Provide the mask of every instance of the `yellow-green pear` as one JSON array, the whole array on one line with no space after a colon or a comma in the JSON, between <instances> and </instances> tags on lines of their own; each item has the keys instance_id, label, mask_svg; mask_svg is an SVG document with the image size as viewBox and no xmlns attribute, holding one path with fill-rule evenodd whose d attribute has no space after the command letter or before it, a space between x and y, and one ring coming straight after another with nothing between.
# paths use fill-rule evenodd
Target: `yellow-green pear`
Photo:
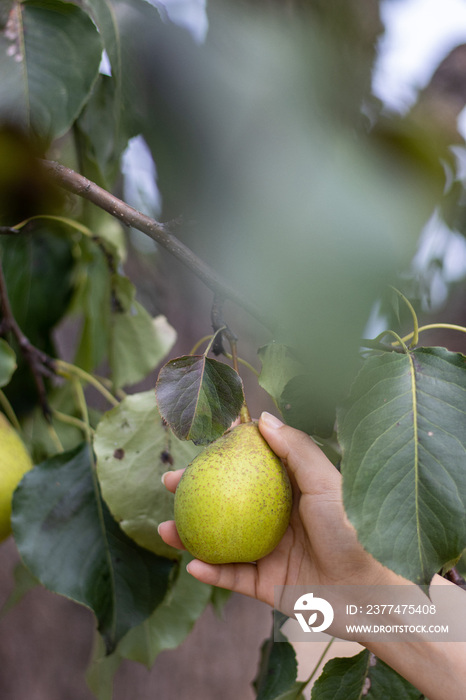
<instances>
[{"instance_id":1,"label":"yellow-green pear","mask_svg":"<svg viewBox=\"0 0 466 700\"><path fill-rule=\"evenodd\" d=\"M292 503L291 487L288 476L279 458L275 455L259 432L257 423L249 422L240 424L209 445L185 470L176 490L174 507L177 530L185 548L197 558L209 563L224 563L256 561L272 551L285 533L289 522Z\"/></svg>"},{"instance_id":2,"label":"yellow-green pear","mask_svg":"<svg viewBox=\"0 0 466 700\"><path fill-rule=\"evenodd\" d=\"M30 457L23 443L17 433L1 412L0 415L0 542L11 534L11 521L12 497L17 485L25 473L31 469L33 465Z\"/></svg>"}]
</instances>

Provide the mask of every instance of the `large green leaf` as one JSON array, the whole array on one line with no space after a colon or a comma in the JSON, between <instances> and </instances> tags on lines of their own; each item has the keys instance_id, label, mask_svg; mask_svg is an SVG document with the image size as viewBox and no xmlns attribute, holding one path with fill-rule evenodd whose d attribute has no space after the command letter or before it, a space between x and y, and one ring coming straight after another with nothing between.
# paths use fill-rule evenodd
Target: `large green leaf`
<instances>
[{"instance_id":1,"label":"large green leaf","mask_svg":"<svg viewBox=\"0 0 466 700\"><path fill-rule=\"evenodd\" d=\"M191 440L196 444L207 444L220 437L238 416L244 401L242 382L238 374L232 368L225 364L202 355L190 355L171 360L163 366L159 374L156 386L156 397L160 412L178 438L186 440Z\"/></svg>"},{"instance_id":2,"label":"large green leaf","mask_svg":"<svg viewBox=\"0 0 466 700\"><path fill-rule=\"evenodd\" d=\"M369 700L386 700L390 699L419 700L422 694L386 664L373 656L369 651L365 650L353 657L332 659L325 665L322 673L313 686L310 700L359 700L363 697Z\"/></svg>"},{"instance_id":3,"label":"large green leaf","mask_svg":"<svg viewBox=\"0 0 466 700\"><path fill-rule=\"evenodd\" d=\"M0 85L0 117L8 118L30 130L43 141L48 142L66 132L78 115L88 97L98 73L102 50L101 40L94 24L88 15L75 4L58 0L13 0L8 20L0 36L0 70L2 77Z\"/></svg>"},{"instance_id":4,"label":"large green leaf","mask_svg":"<svg viewBox=\"0 0 466 700\"><path fill-rule=\"evenodd\" d=\"M160 522L173 518L173 495L161 484L161 476L165 471L186 467L200 450L188 442L176 439L168 428L164 427L156 405L154 392L150 391L129 396L121 402L119 406L106 413L97 427L94 444L97 460L97 470L103 497L121 528L140 545L158 554L175 558L179 556L178 552L164 543L156 530Z\"/></svg>"},{"instance_id":5,"label":"large green leaf","mask_svg":"<svg viewBox=\"0 0 466 700\"><path fill-rule=\"evenodd\" d=\"M163 602L145 622L129 631L112 655L106 656L101 639L97 638L92 661L87 673L88 685L99 700L112 700L113 694L114 675L123 659L130 659L151 668L158 654L162 651L176 648L187 636L209 602L211 591L211 587L194 579L186 572L186 564L192 558L187 553L183 553L177 576Z\"/></svg>"},{"instance_id":6,"label":"large green leaf","mask_svg":"<svg viewBox=\"0 0 466 700\"><path fill-rule=\"evenodd\" d=\"M166 593L172 562L140 548L122 532L101 500L93 469L91 453L88 444L82 444L72 451L59 454L43 462L26 475L15 492L12 521L13 531L22 559L31 572L44 586L91 608L97 617L99 629L105 640L107 652L111 651L128 630L144 621L162 601Z\"/></svg>"},{"instance_id":7,"label":"large green leaf","mask_svg":"<svg viewBox=\"0 0 466 700\"><path fill-rule=\"evenodd\" d=\"M208 604L211 596L211 587L194 579L186 572L186 565L192 557L185 552L181 560L178 577L164 601L144 623L130 631L120 643L118 650L123 657L139 662L150 668L161 651L176 648L185 639Z\"/></svg>"},{"instance_id":8,"label":"large green leaf","mask_svg":"<svg viewBox=\"0 0 466 700\"><path fill-rule=\"evenodd\" d=\"M338 415L338 432L342 450L343 491L345 508L363 546L388 567L417 583L429 583L433 575L447 562L458 558L466 544L466 363L463 355L449 352L443 348L421 348L407 353L386 353L366 359L354 384L348 402Z\"/></svg>"},{"instance_id":9,"label":"large green leaf","mask_svg":"<svg viewBox=\"0 0 466 700\"><path fill-rule=\"evenodd\" d=\"M265 640L261 649L261 655L258 672L253 684L257 692L257 700L277 700L296 686L297 666L296 653L293 647L278 629L274 637ZM295 694L299 697L298 690Z\"/></svg>"}]
</instances>

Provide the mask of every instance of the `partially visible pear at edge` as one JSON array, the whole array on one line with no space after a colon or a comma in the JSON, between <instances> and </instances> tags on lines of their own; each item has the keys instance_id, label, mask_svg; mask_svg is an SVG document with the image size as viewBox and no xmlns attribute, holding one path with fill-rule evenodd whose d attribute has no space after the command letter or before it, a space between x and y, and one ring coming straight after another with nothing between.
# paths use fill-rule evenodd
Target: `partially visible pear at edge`
<instances>
[{"instance_id":1,"label":"partially visible pear at edge","mask_svg":"<svg viewBox=\"0 0 466 700\"><path fill-rule=\"evenodd\" d=\"M11 519L12 499L13 493L24 474L32 468L33 464L27 451L18 434L7 420L1 412L0 414L0 541L6 539L11 533Z\"/></svg>"},{"instance_id":2,"label":"partially visible pear at edge","mask_svg":"<svg viewBox=\"0 0 466 700\"><path fill-rule=\"evenodd\" d=\"M237 426L209 445L186 469L177 487L174 508L177 530L186 549L197 558L209 563L226 563L255 561L265 556L275 548L286 531L290 517L292 502L291 486L285 468L261 435L256 423L248 422Z\"/></svg>"}]
</instances>

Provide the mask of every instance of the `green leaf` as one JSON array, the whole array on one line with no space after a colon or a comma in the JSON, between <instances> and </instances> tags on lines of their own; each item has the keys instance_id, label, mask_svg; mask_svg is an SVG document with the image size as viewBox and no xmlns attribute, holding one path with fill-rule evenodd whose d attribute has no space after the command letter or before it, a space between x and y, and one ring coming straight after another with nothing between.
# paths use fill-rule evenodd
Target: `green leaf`
<instances>
[{"instance_id":1,"label":"green leaf","mask_svg":"<svg viewBox=\"0 0 466 700\"><path fill-rule=\"evenodd\" d=\"M135 300L135 287L128 279L121 276L114 276L113 281L114 294L119 307L114 310L111 317L111 325L109 358L113 383L116 388L133 384L143 379L161 362L173 345L176 339L176 332L168 323L164 317L159 316L156 323L142 305Z\"/></svg>"},{"instance_id":2,"label":"green leaf","mask_svg":"<svg viewBox=\"0 0 466 700\"><path fill-rule=\"evenodd\" d=\"M0 115L29 130L47 143L63 134L68 130L86 102L98 73L102 50L101 40L95 26L87 14L75 4L56 0L28 0L21 2L15 0L12 5L7 24L0 36L0 70L2 77L0 88Z\"/></svg>"},{"instance_id":3,"label":"green leaf","mask_svg":"<svg viewBox=\"0 0 466 700\"><path fill-rule=\"evenodd\" d=\"M160 555L176 558L180 552L165 544L157 532L159 522L173 518L173 495L161 484L161 476L165 471L186 467L200 450L191 444L177 440L163 424L157 408L153 391L129 395L116 407L105 414L97 427L94 443L97 460L97 470L103 497L121 528L140 545Z\"/></svg>"},{"instance_id":4,"label":"green leaf","mask_svg":"<svg viewBox=\"0 0 466 700\"><path fill-rule=\"evenodd\" d=\"M88 686L98 700L113 700L113 693L114 677L119 667L122 660L117 651L107 656L104 642L101 636L96 632L95 634L94 647L91 661L86 672L86 680Z\"/></svg>"},{"instance_id":5,"label":"green leaf","mask_svg":"<svg viewBox=\"0 0 466 700\"><path fill-rule=\"evenodd\" d=\"M104 360L108 348L110 333L111 275L104 252L93 242L84 237L80 244L81 256L77 279L77 288L70 311L82 316L81 334L78 342L74 362L89 373Z\"/></svg>"},{"instance_id":6,"label":"green leaf","mask_svg":"<svg viewBox=\"0 0 466 700\"><path fill-rule=\"evenodd\" d=\"M86 0L86 5L90 8L92 16L100 32L111 66L113 78L115 78L118 91L121 91L121 38L113 6L111 0Z\"/></svg>"},{"instance_id":7,"label":"green leaf","mask_svg":"<svg viewBox=\"0 0 466 700\"><path fill-rule=\"evenodd\" d=\"M91 451L86 443L71 451L59 454L39 464L23 478L14 495L12 522L15 539L23 561L37 579L50 590L68 597L91 608L97 617L99 629L104 638L108 654L128 630L144 621L161 602L166 594L172 562L140 548L120 530L101 500L93 471Z\"/></svg>"},{"instance_id":8,"label":"green leaf","mask_svg":"<svg viewBox=\"0 0 466 700\"><path fill-rule=\"evenodd\" d=\"M231 597L232 591L230 590L221 588L216 586L212 586L211 603L216 614L220 619L223 615L223 610L226 604Z\"/></svg>"},{"instance_id":9,"label":"green leaf","mask_svg":"<svg viewBox=\"0 0 466 700\"><path fill-rule=\"evenodd\" d=\"M0 619L20 601L27 592L39 584L37 580L25 566L21 561L16 566L14 570L14 588L0 609Z\"/></svg>"},{"instance_id":10,"label":"green leaf","mask_svg":"<svg viewBox=\"0 0 466 700\"><path fill-rule=\"evenodd\" d=\"M382 700L403 698L403 700L419 700L421 694L418 690L383 662L376 658L367 649L357 655L349 658L336 658L328 661L312 689L311 700L359 700L363 697L369 700Z\"/></svg>"},{"instance_id":11,"label":"green leaf","mask_svg":"<svg viewBox=\"0 0 466 700\"><path fill-rule=\"evenodd\" d=\"M297 666L296 653L293 647L278 630L275 634L281 641L276 641L272 638L267 639L263 644L261 650L261 656L258 673L253 684L257 692L257 700L276 700L284 694L288 693L295 684L297 673Z\"/></svg>"},{"instance_id":12,"label":"green leaf","mask_svg":"<svg viewBox=\"0 0 466 700\"><path fill-rule=\"evenodd\" d=\"M38 463L57 453L56 452L56 444L50 434L50 427L47 420L44 416L40 406L36 406L22 421L22 430L24 441L30 453L34 463ZM77 400L75 388L72 382L65 382L61 386L57 386L50 390L47 395L49 405L53 412L57 411L68 416L80 419L82 418L81 408ZM65 451L72 449L83 440L83 431L80 427L64 422L53 415L53 426ZM91 426L94 428L101 413L88 407Z\"/></svg>"},{"instance_id":13,"label":"green leaf","mask_svg":"<svg viewBox=\"0 0 466 700\"><path fill-rule=\"evenodd\" d=\"M28 225L27 231L17 236L2 236L0 240L0 252L9 297L14 317L33 345L53 356L55 355L54 336L55 327L63 317L68 308L72 294L74 262L71 242L66 228L62 224L36 220ZM32 377L30 369L16 343L12 341L13 348L17 354L18 367L5 391L17 414L24 414L37 404L37 389Z\"/></svg>"},{"instance_id":14,"label":"green leaf","mask_svg":"<svg viewBox=\"0 0 466 700\"><path fill-rule=\"evenodd\" d=\"M16 361L16 356L13 350L5 340L0 339L0 388L8 384L17 366Z\"/></svg>"},{"instance_id":15,"label":"green leaf","mask_svg":"<svg viewBox=\"0 0 466 700\"><path fill-rule=\"evenodd\" d=\"M292 349L283 343L272 342L259 348L258 352L262 365L260 375L258 380L261 387L278 403L287 384L294 376L302 374L304 369L302 365L295 356Z\"/></svg>"},{"instance_id":16,"label":"green leaf","mask_svg":"<svg viewBox=\"0 0 466 700\"><path fill-rule=\"evenodd\" d=\"M211 594L211 587L194 579L186 572L186 565L192 557L184 552L182 559L178 576L169 593L162 603L142 625L130 631L120 643L118 650L123 657L143 664L150 669L160 651L177 648L188 635L197 620L203 612L210 600Z\"/></svg>"},{"instance_id":17,"label":"green leaf","mask_svg":"<svg viewBox=\"0 0 466 700\"><path fill-rule=\"evenodd\" d=\"M288 690L275 697L274 700L305 700L305 697L301 691L303 691L306 685L305 681L301 682L297 680Z\"/></svg>"},{"instance_id":18,"label":"green leaf","mask_svg":"<svg viewBox=\"0 0 466 700\"><path fill-rule=\"evenodd\" d=\"M387 353L366 359L354 384L348 402L338 415L338 434L342 449L343 492L345 508L363 546L385 565L414 582L427 584L442 565L460 555L466 544L466 523L464 517L466 509L466 365L464 356L439 348L420 348L407 354Z\"/></svg>"},{"instance_id":19,"label":"green leaf","mask_svg":"<svg viewBox=\"0 0 466 700\"><path fill-rule=\"evenodd\" d=\"M156 386L156 396L160 413L170 426L177 437L184 440L191 440L196 444L205 445L220 437L238 416L244 401L242 382L238 374L226 364L207 358L203 355L191 355L173 359L163 366L159 374Z\"/></svg>"}]
</instances>

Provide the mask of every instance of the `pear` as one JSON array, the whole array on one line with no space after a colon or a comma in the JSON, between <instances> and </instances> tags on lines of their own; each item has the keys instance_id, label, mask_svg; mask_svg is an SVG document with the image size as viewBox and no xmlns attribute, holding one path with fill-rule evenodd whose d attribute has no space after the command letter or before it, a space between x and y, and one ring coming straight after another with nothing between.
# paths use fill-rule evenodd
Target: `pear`
<instances>
[{"instance_id":1,"label":"pear","mask_svg":"<svg viewBox=\"0 0 466 700\"><path fill-rule=\"evenodd\" d=\"M197 558L209 563L253 562L265 556L273 550L280 541L288 526L292 503L291 484L280 459L274 454L260 433L256 422L248 422L231 429L201 452L185 470L176 490L174 507L177 530L185 548Z\"/></svg>"},{"instance_id":2,"label":"pear","mask_svg":"<svg viewBox=\"0 0 466 700\"><path fill-rule=\"evenodd\" d=\"M32 468L33 464L27 451L18 434L4 416L0 412L0 542L11 534L11 521L12 499L13 493L24 474Z\"/></svg>"}]
</instances>

